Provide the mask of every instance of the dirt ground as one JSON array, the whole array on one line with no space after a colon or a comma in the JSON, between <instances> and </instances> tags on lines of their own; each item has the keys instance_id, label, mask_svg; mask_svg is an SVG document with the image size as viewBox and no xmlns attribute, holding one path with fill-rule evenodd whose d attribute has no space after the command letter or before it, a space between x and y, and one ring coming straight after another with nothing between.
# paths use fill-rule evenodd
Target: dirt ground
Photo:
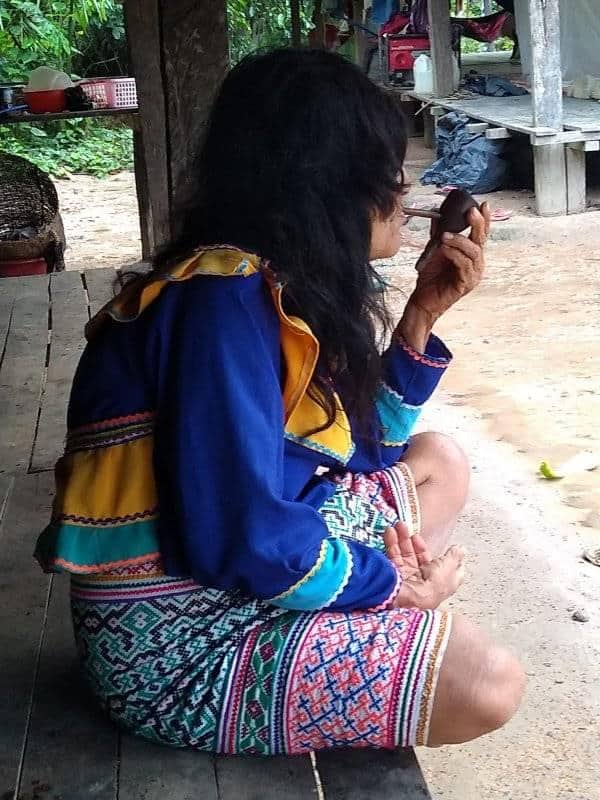
<instances>
[{"instance_id":1,"label":"dirt ground","mask_svg":"<svg viewBox=\"0 0 600 800\"><path fill-rule=\"evenodd\" d=\"M439 330L456 356L442 386L447 404L467 408L484 424L492 438L508 444L534 475L542 459L555 466L586 450L600 454L600 211L556 219L541 219L533 215L531 194L501 192L488 197L492 206L512 209L512 219L495 225L489 246L487 275L480 289L440 321ZM67 269L128 265L140 259L139 231L133 174L123 173L101 181L83 175L57 182L68 243ZM600 468L594 472L577 471L562 480L545 484L548 501L577 528L584 544L600 546ZM382 274L393 284L390 301L399 309L413 279L412 267L427 238L427 221L414 219L407 231L406 243L394 261L381 265ZM415 179L432 157L414 139L407 165ZM414 201L437 204L442 200L433 189L414 185Z\"/></svg>"},{"instance_id":2,"label":"dirt ground","mask_svg":"<svg viewBox=\"0 0 600 800\"><path fill-rule=\"evenodd\" d=\"M82 175L75 175L68 179L54 180L59 194L61 215L64 223L68 249L65 256L66 269L79 270L104 267L121 267L138 261L141 257L140 234L134 176L129 172L123 172L101 180Z\"/></svg>"}]
</instances>

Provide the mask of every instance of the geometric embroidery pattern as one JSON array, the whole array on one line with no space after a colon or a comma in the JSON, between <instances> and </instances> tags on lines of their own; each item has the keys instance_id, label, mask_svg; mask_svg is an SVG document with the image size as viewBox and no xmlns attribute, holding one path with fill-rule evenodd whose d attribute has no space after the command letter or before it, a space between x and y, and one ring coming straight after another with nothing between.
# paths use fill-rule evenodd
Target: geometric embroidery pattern
<instances>
[{"instance_id":1,"label":"geometric embroidery pattern","mask_svg":"<svg viewBox=\"0 0 600 800\"><path fill-rule=\"evenodd\" d=\"M93 691L113 721L142 737L174 746L224 753L272 754L297 753L339 746L389 748L425 742L438 670L449 631L444 613L402 609L380 612L337 613L288 611L238 593L200 587L187 579L174 579L164 575L159 561L100 574L72 576L72 604L75 632L84 672ZM321 510L331 534L358 539L381 549L383 530L406 510L392 507L386 481L380 472L375 476L341 477L336 493Z\"/></svg>"}]
</instances>

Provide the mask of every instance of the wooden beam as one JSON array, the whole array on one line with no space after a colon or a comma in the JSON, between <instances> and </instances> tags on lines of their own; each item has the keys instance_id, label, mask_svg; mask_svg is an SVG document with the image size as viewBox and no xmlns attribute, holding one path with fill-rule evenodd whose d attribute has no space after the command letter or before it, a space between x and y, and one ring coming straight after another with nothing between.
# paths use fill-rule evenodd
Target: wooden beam
<instances>
[{"instance_id":1,"label":"wooden beam","mask_svg":"<svg viewBox=\"0 0 600 800\"><path fill-rule=\"evenodd\" d=\"M197 182L197 160L211 104L228 67L228 45L225 0L125 0L126 21L132 68L137 82L141 131L141 149L138 141L137 175L138 185L147 192L152 231L147 237L153 252L177 238L180 233L186 210L193 199Z\"/></svg>"},{"instance_id":2,"label":"wooden beam","mask_svg":"<svg viewBox=\"0 0 600 800\"><path fill-rule=\"evenodd\" d=\"M141 234L152 254L171 240L170 222L169 183L166 108L162 84L163 78L161 66L161 27L158 0L126 0L124 8L131 68L136 81L139 110L140 130L134 135L136 182L138 192L147 194L144 198L138 195L138 206L146 210L146 218L139 223L147 229Z\"/></svg>"},{"instance_id":3,"label":"wooden beam","mask_svg":"<svg viewBox=\"0 0 600 800\"><path fill-rule=\"evenodd\" d=\"M529 0L530 27L531 33L531 90L533 102L533 119L534 127L547 127L562 131L563 119L562 75L561 68L559 0Z\"/></svg>"},{"instance_id":4,"label":"wooden beam","mask_svg":"<svg viewBox=\"0 0 600 800\"><path fill-rule=\"evenodd\" d=\"M493 140L501 139L505 139L512 138L512 132L506 128L502 127L492 127L485 131L485 138Z\"/></svg>"},{"instance_id":5,"label":"wooden beam","mask_svg":"<svg viewBox=\"0 0 600 800\"><path fill-rule=\"evenodd\" d=\"M434 93L437 97L446 97L452 94L454 90L454 67L451 42L450 13L448 0L428 0L428 10L430 30L429 32L431 53L433 63Z\"/></svg>"},{"instance_id":6,"label":"wooden beam","mask_svg":"<svg viewBox=\"0 0 600 800\"><path fill-rule=\"evenodd\" d=\"M301 30L300 7L300 0L290 0L291 24L291 43L293 47L300 47L301 43Z\"/></svg>"},{"instance_id":7,"label":"wooden beam","mask_svg":"<svg viewBox=\"0 0 600 800\"><path fill-rule=\"evenodd\" d=\"M600 141L595 140L591 141L584 141L576 142L567 145L567 148L578 151L589 152L596 152L600 151Z\"/></svg>"},{"instance_id":8,"label":"wooden beam","mask_svg":"<svg viewBox=\"0 0 600 800\"><path fill-rule=\"evenodd\" d=\"M155 248L152 210L150 199L148 177L141 130L141 125L138 123L133 132L134 167L138 208L142 254L142 259L150 259Z\"/></svg>"},{"instance_id":9,"label":"wooden beam","mask_svg":"<svg viewBox=\"0 0 600 800\"><path fill-rule=\"evenodd\" d=\"M392 751L382 750L333 750L316 753L317 769L320 776L326 798L349 800L387 800L405 798L431 800L431 796L413 750L399 748Z\"/></svg>"},{"instance_id":10,"label":"wooden beam","mask_svg":"<svg viewBox=\"0 0 600 800\"><path fill-rule=\"evenodd\" d=\"M423 117L424 135L424 146L429 149L436 149L436 126L435 119L431 113L429 107L424 107L422 117Z\"/></svg>"},{"instance_id":11,"label":"wooden beam","mask_svg":"<svg viewBox=\"0 0 600 800\"><path fill-rule=\"evenodd\" d=\"M586 212L587 206L586 194L587 190L586 177L586 151L565 147L566 170L567 192L567 214L574 214Z\"/></svg>"},{"instance_id":12,"label":"wooden beam","mask_svg":"<svg viewBox=\"0 0 600 800\"><path fill-rule=\"evenodd\" d=\"M170 186L171 233L175 238L180 233L185 212L197 189L196 164L213 100L229 66L226 8L226 0L159 0L162 17L162 51L164 80L162 86L166 100Z\"/></svg>"},{"instance_id":13,"label":"wooden beam","mask_svg":"<svg viewBox=\"0 0 600 800\"><path fill-rule=\"evenodd\" d=\"M536 211L541 216L552 216L563 215L567 213L567 196L566 179L565 148L564 144L548 144L550 145L533 146L535 181Z\"/></svg>"},{"instance_id":14,"label":"wooden beam","mask_svg":"<svg viewBox=\"0 0 600 800\"><path fill-rule=\"evenodd\" d=\"M475 134L484 133L489 127L489 123L480 122L475 123L468 123L465 127L466 132L470 134Z\"/></svg>"}]
</instances>

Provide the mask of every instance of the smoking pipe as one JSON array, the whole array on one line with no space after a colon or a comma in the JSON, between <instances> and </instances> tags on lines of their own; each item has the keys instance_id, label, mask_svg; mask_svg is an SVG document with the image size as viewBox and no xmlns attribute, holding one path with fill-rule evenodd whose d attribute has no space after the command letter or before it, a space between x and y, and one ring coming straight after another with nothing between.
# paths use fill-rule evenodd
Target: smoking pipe
<instances>
[{"instance_id":1,"label":"smoking pipe","mask_svg":"<svg viewBox=\"0 0 600 800\"><path fill-rule=\"evenodd\" d=\"M470 194L460 189L453 189L447 196L438 210L428 210L409 208L404 208L404 213L408 216L422 217L437 220L438 224L435 238L440 239L443 233L459 233L469 227L467 216L471 208L479 208L478 204Z\"/></svg>"},{"instance_id":2,"label":"smoking pipe","mask_svg":"<svg viewBox=\"0 0 600 800\"><path fill-rule=\"evenodd\" d=\"M416 271L420 270L434 248L440 244L444 233L459 233L466 229L469 225L467 217L470 210L479 206L475 199L466 191L454 188L447 196L438 210L428 210L405 208L404 213L408 216L415 216L429 218L437 221L435 233L428 243L423 253L416 264Z\"/></svg>"}]
</instances>

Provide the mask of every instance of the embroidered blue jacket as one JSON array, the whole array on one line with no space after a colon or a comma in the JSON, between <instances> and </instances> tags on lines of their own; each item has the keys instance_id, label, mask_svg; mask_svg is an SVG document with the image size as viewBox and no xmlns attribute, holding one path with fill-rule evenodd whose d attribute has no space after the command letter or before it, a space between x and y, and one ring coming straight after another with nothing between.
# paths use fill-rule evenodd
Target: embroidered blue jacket
<instances>
[{"instance_id":1,"label":"embroidered blue jacket","mask_svg":"<svg viewBox=\"0 0 600 800\"><path fill-rule=\"evenodd\" d=\"M451 357L442 343L432 335L424 355L396 342L384 354L385 380L373 409L373 439L354 437L341 400L339 430L323 437L303 436L301 414L311 422L306 390L315 363L314 338L304 322L283 315L277 291L248 257L228 273L201 254L184 270L167 278L122 325L116 307L108 312L112 317L88 343L75 378L68 415L71 447L57 468L58 491L53 521L40 540L38 556L46 568L88 572L141 558L154 548L160 550L166 574L192 577L201 585L244 592L288 609L363 609L384 606L395 594L399 577L385 555L363 544L331 537L318 509L334 490L332 480L315 474L319 466L336 471L371 472L394 464L401 457L424 402L430 397ZM127 436L115 433L121 421L127 421ZM94 555L84 555L92 536Z\"/></svg>"}]
</instances>

